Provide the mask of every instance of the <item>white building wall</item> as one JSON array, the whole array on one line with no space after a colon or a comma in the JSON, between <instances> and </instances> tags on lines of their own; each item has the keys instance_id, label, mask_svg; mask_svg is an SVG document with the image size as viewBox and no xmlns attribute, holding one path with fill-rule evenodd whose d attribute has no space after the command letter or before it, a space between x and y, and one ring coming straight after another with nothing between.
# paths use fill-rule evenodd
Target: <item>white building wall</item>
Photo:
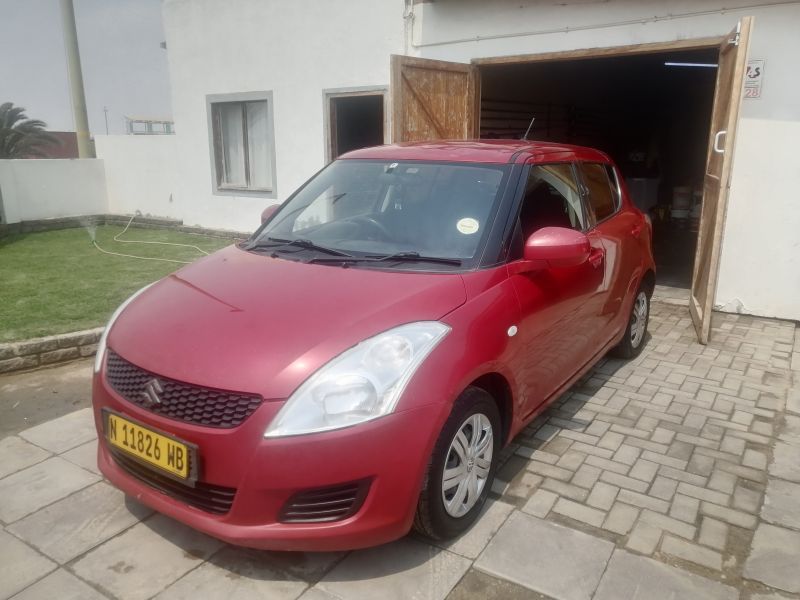
<instances>
[{"instance_id":1,"label":"white building wall","mask_svg":"<svg viewBox=\"0 0 800 600\"><path fill-rule=\"evenodd\" d=\"M107 213L116 214L133 214L138 210L145 216L182 218L174 200L174 189L178 179L176 173L176 135L99 135L95 137L96 156L104 161L108 203Z\"/></svg>"},{"instance_id":2,"label":"white building wall","mask_svg":"<svg viewBox=\"0 0 800 600\"><path fill-rule=\"evenodd\" d=\"M290 0L279 1L241 0L231 4L222 0L165 0L164 12L176 133L176 175L175 210L185 223L247 231L258 227L260 212L268 205L282 201L324 164L323 89L389 85L389 54L403 51L404 33L403 0L350 0L344 1ZM206 95L265 91L273 92L276 164L276 191L274 200L258 194L216 195L213 191Z\"/></svg>"},{"instance_id":3,"label":"white building wall","mask_svg":"<svg viewBox=\"0 0 800 600\"><path fill-rule=\"evenodd\" d=\"M800 193L800 165L795 148L800 137L800 120L759 119L744 118L739 126L735 163L723 243L722 261L715 302L722 310L800 320Z\"/></svg>"},{"instance_id":4,"label":"white building wall","mask_svg":"<svg viewBox=\"0 0 800 600\"><path fill-rule=\"evenodd\" d=\"M101 214L107 213L106 188L103 160L94 159L22 159L18 160L0 160L0 194L5 223L60 217Z\"/></svg>"},{"instance_id":5,"label":"white building wall","mask_svg":"<svg viewBox=\"0 0 800 600\"><path fill-rule=\"evenodd\" d=\"M766 60L762 98L743 100L715 305L727 310L800 320L800 203L797 198L800 169L795 148L800 135L800 79L796 76L797 58L800 54L800 2L769 3L748 1L668 0L655 4L636 0L591 0L578 2L546 3L534 0L444 0L414 6L413 31L409 46L414 55L463 63L475 58L615 46L724 35L734 27L741 16L755 16L749 57Z\"/></svg>"}]
</instances>

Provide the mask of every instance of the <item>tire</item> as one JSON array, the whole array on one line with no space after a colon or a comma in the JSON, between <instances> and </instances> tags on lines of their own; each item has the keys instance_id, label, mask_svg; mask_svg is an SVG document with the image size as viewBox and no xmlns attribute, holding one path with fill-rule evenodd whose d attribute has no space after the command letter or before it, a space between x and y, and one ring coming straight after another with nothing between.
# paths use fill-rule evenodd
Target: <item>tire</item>
<instances>
[{"instance_id":1,"label":"tire","mask_svg":"<svg viewBox=\"0 0 800 600\"><path fill-rule=\"evenodd\" d=\"M456 400L453 409L438 438L427 467L414 521L414 529L425 537L435 540L443 540L453 538L468 529L476 519L486 501L495 475L501 443L500 415L494 399L485 390L475 387L468 387ZM453 477L448 488L443 481L446 467L449 471L467 469L458 478ZM465 494L461 502L457 497L463 488ZM467 441L466 453L463 440Z\"/></svg>"},{"instance_id":2,"label":"tire","mask_svg":"<svg viewBox=\"0 0 800 600\"><path fill-rule=\"evenodd\" d=\"M634 358L640 354L645 344L650 313L650 296L645 288L642 285L637 291L633 304L624 335L620 343L612 350L612 354L618 358L629 359Z\"/></svg>"}]
</instances>

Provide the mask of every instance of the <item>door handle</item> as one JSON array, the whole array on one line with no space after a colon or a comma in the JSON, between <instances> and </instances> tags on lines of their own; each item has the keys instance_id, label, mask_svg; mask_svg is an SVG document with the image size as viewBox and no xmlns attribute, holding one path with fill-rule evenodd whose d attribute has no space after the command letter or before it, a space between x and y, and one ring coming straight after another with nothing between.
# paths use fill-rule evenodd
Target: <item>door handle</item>
<instances>
[{"instance_id":1,"label":"door handle","mask_svg":"<svg viewBox=\"0 0 800 600\"><path fill-rule=\"evenodd\" d=\"M601 249L593 248L590 252L588 260L591 265L595 268L599 267L602 263L604 258L604 251Z\"/></svg>"},{"instance_id":2,"label":"door handle","mask_svg":"<svg viewBox=\"0 0 800 600\"><path fill-rule=\"evenodd\" d=\"M722 136L727 134L727 130L722 130L717 132L714 138L714 142L713 147L715 152L722 154L724 154L724 148L720 147L719 143Z\"/></svg>"}]
</instances>

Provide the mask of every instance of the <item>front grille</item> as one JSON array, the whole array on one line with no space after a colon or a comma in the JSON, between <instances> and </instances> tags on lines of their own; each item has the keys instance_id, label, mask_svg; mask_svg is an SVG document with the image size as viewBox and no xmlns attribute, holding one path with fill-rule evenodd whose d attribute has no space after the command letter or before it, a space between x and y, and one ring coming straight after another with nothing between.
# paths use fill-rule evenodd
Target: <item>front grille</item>
<instances>
[{"instance_id":1,"label":"front grille","mask_svg":"<svg viewBox=\"0 0 800 600\"><path fill-rule=\"evenodd\" d=\"M238 426L255 411L262 402L262 398L258 395L216 390L185 383L162 377L138 367L127 361L110 349L108 353L106 377L112 388L128 401L162 416L181 421L210 427L229 428ZM153 403L145 387L156 379L161 390L157 393L160 403Z\"/></svg>"},{"instance_id":2,"label":"front grille","mask_svg":"<svg viewBox=\"0 0 800 600\"><path fill-rule=\"evenodd\" d=\"M118 451L112 450L112 456L117 464L130 475L159 491L190 505L210 513L224 514L230 511L237 489L214 485L198 481L192 487L156 472Z\"/></svg>"},{"instance_id":3,"label":"front grille","mask_svg":"<svg viewBox=\"0 0 800 600\"><path fill-rule=\"evenodd\" d=\"M367 480L329 487L303 491L292 496L282 509L279 515L279 521L289 523L322 522L341 520L353 515L360 509L367 495L371 483Z\"/></svg>"}]
</instances>

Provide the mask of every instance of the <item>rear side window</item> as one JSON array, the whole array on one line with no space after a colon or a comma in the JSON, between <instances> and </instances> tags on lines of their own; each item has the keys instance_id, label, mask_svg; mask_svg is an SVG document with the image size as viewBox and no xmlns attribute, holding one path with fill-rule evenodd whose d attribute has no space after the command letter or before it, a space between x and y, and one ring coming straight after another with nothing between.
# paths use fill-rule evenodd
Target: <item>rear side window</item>
<instances>
[{"instance_id":1,"label":"rear side window","mask_svg":"<svg viewBox=\"0 0 800 600\"><path fill-rule=\"evenodd\" d=\"M609 178L609 172L610 168L606 165L597 163L583 163L582 168L586 184L589 194L589 205L595 217L595 222L599 222L610 216L616 211L618 204L618 198L614 188L616 187Z\"/></svg>"}]
</instances>

